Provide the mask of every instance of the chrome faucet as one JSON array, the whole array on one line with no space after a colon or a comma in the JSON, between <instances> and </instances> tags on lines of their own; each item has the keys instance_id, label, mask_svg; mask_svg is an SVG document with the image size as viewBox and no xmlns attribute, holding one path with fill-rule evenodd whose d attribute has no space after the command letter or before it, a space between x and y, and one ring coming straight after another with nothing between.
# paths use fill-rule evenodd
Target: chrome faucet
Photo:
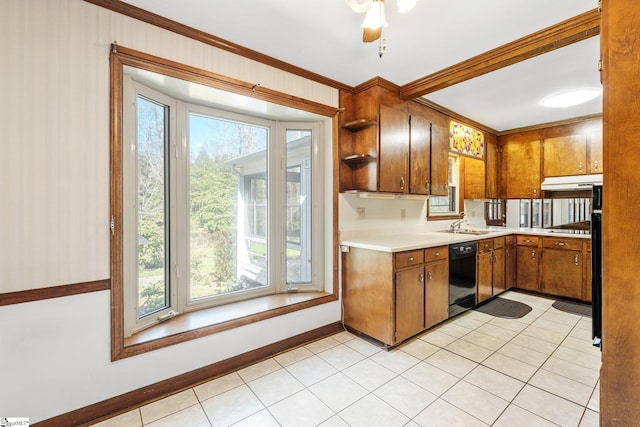
<instances>
[{"instance_id":1,"label":"chrome faucet","mask_svg":"<svg viewBox=\"0 0 640 427\"><path fill-rule=\"evenodd\" d=\"M459 219L455 220L450 226L450 231L452 232L456 232L460 231L461 225L464 220L465 213L464 212L460 212L459 217Z\"/></svg>"}]
</instances>

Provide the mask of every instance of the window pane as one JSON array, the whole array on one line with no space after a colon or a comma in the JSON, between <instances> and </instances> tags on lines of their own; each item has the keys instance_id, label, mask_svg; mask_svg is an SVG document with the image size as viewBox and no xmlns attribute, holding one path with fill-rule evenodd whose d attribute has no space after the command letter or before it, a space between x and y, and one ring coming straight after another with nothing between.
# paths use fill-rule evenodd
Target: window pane
<instances>
[{"instance_id":1,"label":"window pane","mask_svg":"<svg viewBox=\"0 0 640 427\"><path fill-rule=\"evenodd\" d=\"M168 107L139 96L137 100L137 203L138 267L138 317L141 318L169 306L168 253L167 247L168 223L166 219L166 210L168 189L166 183L167 174L166 161L166 148Z\"/></svg>"},{"instance_id":2,"label":"window pane","mask_svg":"<svg viewBox=\"0 0 640 427\"><path fill-rule=\"evenodd\" d=\"M195 299L262 287L268 284L267 252L268 246L267 219L268 191L267 156L268 128L208 116L189 114L190 187L190 299Z\"/></svg>"},{"instance_id":3,"label":"window pane","mask_svg":"<svg viewBox=\"0 0 640 427\"><path fill-rule=\"evenodd\" d=\"M287 149L286 210L286 259L287 283L311 283L311 276L312 241L311 234L312 179L311 154L311 130L292 130L288 129L286 133Z\"/></svg>"}]
</instances>

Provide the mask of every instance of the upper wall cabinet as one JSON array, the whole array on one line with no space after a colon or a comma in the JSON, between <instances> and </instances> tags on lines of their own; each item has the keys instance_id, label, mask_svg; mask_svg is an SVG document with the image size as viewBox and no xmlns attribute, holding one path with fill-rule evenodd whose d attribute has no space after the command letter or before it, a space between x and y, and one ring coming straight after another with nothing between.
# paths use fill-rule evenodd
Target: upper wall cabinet
<instances>
[{"instance_id":1,"label":"upper wall cabinet","mask_svg":"<svg viewBox=\"0 0 640 427\"><path fill-rule=\"evenodd\" d=\"M588 163L588 173L595 174L603 173L603 164L602 160L603 156L603 145L602 143L603 139L602 130L597 132L591 132L587 135Z\"/></svg>"},{"instance_id":2,"label":"upper wall cabinet","mask_svg":"<svg viewBox=\"0 0 640 427\"><path fill-rule=\"evenodd\" d=\"M410 184L410 193L415 194L429 195L431 190L431 123L426 119L418 115L411 115L410 120Z\"/></svg>"},{"instance_id":3,"label":"upper wall cabinet","mask_svg":"<svg viewBox=\"0 0 640 427\"><path fill-rule=\"evenodd\" d=\"M464 178L464 199L484 199L486 196L486 171L485 162L481 159L476 159L468 157L461 157L461 161L463 162Z\"/></svg>"},{"instance_id":4,"label":"upper wall cabinet","mask_svg":"<svg viewBox=\"0 0 640 427\"><path fill-rule=\"evenodd\" d=\"M486 146L486 197L492 199L499 198L499 181L500 161L499 148L498 150L497 140L495 137L491 138L485 138Z\"/></svg>"},{"instance_id":5,"label":"upper wall cabinet","mask_svg":"<svg viewBox=\"0 0 640 427\"><path fill-rule=\"evenodd\" d=\"M378 155L379 169L379 184L378 188L381 192L404 193L409 193L409 142L410 136L409 117L406 111L398 110L384 105L380 105L378 122L379 130L379 151Z\"/></svg>"},{"instance_id":6,"label":"upper wall cabinet","mask_svg":"<svg viewBox=\"0 0 640 427\"><path fill-rule=\"evenodd\" d=\"M582 175L588 173L587 152L587 134L578 134L545 139L543 142L543 172L545 177L563 176L570 175Z\"/></svg>"},{"instance_id":7,"label":"upper wall cabinet","mask_svg":"<svg viewBox=\"0 0 640 427\"><path fill-rule=\"evenodd\" d=\"M505 141L502 146L501 161L501 170L502 196L505 198L537 198L541 197L540 185L541 181L541 140L529 141L515 141Z\"/></svg>"}]
</instances>

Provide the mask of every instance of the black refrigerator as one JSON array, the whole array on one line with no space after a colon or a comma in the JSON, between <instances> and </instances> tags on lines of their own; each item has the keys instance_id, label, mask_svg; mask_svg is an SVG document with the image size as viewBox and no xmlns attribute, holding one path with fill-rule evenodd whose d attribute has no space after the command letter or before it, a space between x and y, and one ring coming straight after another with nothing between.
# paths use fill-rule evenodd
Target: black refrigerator
<instances>
[{"instance_id":1,"label":"black refrigerator","mask_svg":"<svg viewBox=\"0 0 640 427\"><path fill-rule=\"evenodd\" d=\"M593 185L591 213L591 228L592 250L592 331L593 345L602 348L602 185Z\"/></svg>"}]
</instances>

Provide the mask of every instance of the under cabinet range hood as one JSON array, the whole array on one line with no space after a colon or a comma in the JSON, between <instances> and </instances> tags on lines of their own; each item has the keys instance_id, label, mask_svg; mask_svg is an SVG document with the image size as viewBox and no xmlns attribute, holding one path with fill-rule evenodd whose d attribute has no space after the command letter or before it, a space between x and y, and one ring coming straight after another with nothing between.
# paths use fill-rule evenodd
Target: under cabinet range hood
<instances>
[{"instance_id":1,"label":"under cabinet range hood","mask_svg":"<svg viewBox=\"0 0 640 427\"><path fill-rule=\"evenodd\" d=\"M557 191L575 191L586 190L590 191L594 185L602 185L603 178L602 174L593 174L589 175L579 175L555 177L546 177L541 184L541 189L544 191L548 191L552 192Z\"/></svg>"}]
</instances>

